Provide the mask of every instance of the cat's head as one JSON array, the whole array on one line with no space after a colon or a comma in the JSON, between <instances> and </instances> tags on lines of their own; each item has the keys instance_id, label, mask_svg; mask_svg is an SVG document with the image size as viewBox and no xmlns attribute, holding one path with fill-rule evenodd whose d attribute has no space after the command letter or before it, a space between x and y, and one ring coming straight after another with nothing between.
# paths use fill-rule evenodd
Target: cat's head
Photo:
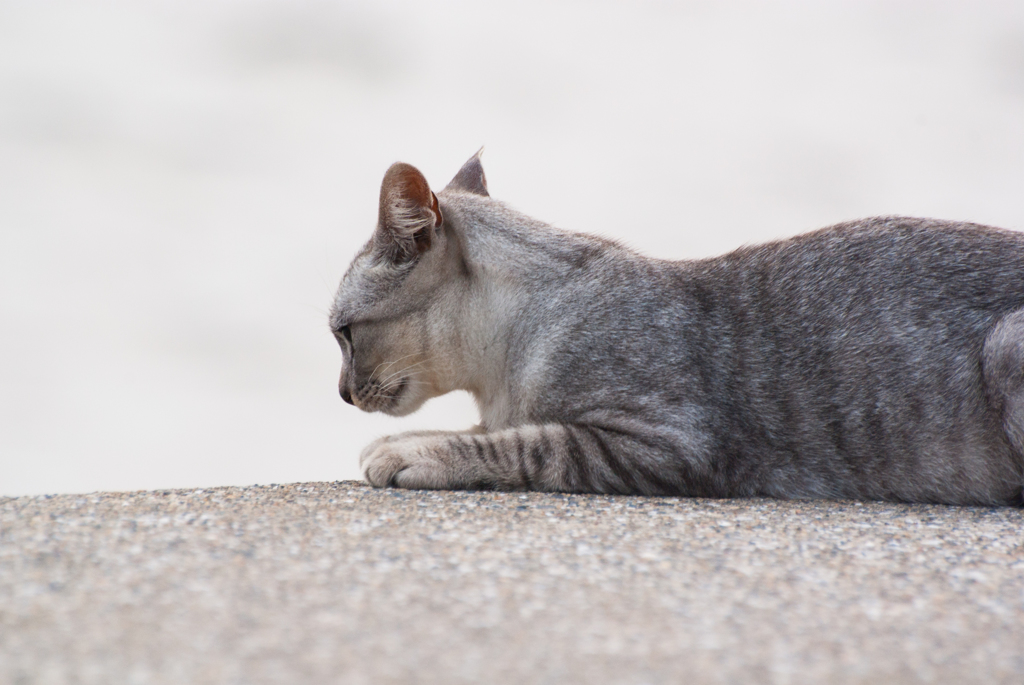
<instances>
[{"instance_id":1,"label":"cat's head","mask_svg":"<svg viewBox=\"0 0 1024 685\"><path fill-rule=\"evenodd\" d=\"M456 334L467 273L457 229L445 215L445 201L454 195L487 197L486 181L478 153L467 162L441 194L441 201L431 190L423 174L409 164L397 163L389 167L382 182L377 226L370 241L359 251L342 280L330 313L330 327L342 349L343 361L339 390L344 400L366 411L379 411L398 416L413 412L428 399L450 391L459 366Z\"/></svg>"}]
</instances>

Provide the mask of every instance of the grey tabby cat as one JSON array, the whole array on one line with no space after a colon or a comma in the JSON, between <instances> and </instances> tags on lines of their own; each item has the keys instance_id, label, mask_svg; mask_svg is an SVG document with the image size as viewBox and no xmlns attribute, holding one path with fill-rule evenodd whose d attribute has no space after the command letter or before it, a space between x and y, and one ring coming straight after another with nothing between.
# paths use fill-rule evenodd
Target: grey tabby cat
<instances>
[{"instance_id":1,"label":"grey tabby cat","mask_svg":"<svg viewBox=\"0 0 1024 685\"><path fill-rule=\"evenodd\" d=\"M428 399L460 388L473 393L482 416L481 426L461 432L412 432L384 438L368 446L361 455L362 472L371 485L415 488L524 490L721 497L835 498L988 505L1021 504L1024 473L1024 235L972 224L889 217L842 224L784 241L740 249L723 257L685 262L647 258L608 240L554 229L490 198L478 152L436 196L415 167L395 163L383 177L377 230L349 267L334 301L329 323L344 353L340 395L361 409L399 416L413 412Z\"/></svg>"}]
</instances>

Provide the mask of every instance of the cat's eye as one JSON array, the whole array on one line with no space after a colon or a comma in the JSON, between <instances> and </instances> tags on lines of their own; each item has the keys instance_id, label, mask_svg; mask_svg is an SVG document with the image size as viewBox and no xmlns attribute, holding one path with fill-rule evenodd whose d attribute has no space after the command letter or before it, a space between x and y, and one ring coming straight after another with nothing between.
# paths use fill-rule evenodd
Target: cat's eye
<instances>
[{"instance_id":1,"label":"cat's eye","mask_svg":"<svg viewBox=\"0 0 1024 685\"><path fill-rule=\"evenodd\" d=\"M348 325L343 325L340 330L341 336L347 341L350 346L352 345L352 340L350 328Z\"/></svg>"}]
</instances>

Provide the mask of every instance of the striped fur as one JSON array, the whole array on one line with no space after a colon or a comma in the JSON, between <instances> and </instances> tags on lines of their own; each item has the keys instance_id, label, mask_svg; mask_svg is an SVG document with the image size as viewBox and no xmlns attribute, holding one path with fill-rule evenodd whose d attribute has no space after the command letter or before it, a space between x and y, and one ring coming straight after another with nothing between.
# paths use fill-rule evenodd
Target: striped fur
<instances>
[{"instance_id":1,"label":"striped fur","mask_svg":"<svg viewBox=\"0 0 1024 685\"><path fill-rule=\"evenodd\" d=\"M436 197L420 174L407 164L385 177L378 228L342 279L330 319L343 351L342 393L361 409L405 416L434 396L461 388L474 394L482 424L468 431L406 433L377 440L361 453L363 475L373 486L557 491L655 495L813 497L975 504L1020 504L1024 479L1024 237L1016 233L969 224L891 217L863 220L706 260L675 262L646 258L608 240L556 230L490 198L477 154Z\"/></svg>"}]
</instances>

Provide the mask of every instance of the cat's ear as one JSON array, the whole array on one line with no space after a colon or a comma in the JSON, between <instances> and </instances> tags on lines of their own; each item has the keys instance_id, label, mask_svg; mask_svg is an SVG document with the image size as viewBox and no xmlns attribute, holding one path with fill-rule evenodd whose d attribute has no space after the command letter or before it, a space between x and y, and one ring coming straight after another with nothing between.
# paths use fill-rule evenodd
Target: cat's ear
<instances>
[{"instance_id":1,"label":"cat's ear","mask_svg":"<svg viewBox=\"0 0 1024 685\"><path fill-rule=\"evenodd\" d=\"M445 189L457 190L484 196L489 196L486 179L480 158L483 151L482 146L479 151L466 162Z\"/></svg>"},{"instance_id":2,"label":"cat's ear","mask_svg":"<svg viewBox=\"0 0 1024 685\"><path fill-rule=\"evenodd\" d=\"M387 240L398 252L397 256L409 258L430 249L436 228L442 225L443 220L436 195L432 192L423 174L413 166L403 163L395 163L386 172L381 187L378 222L378 234Z\"/></svg>"}]
</instances>

